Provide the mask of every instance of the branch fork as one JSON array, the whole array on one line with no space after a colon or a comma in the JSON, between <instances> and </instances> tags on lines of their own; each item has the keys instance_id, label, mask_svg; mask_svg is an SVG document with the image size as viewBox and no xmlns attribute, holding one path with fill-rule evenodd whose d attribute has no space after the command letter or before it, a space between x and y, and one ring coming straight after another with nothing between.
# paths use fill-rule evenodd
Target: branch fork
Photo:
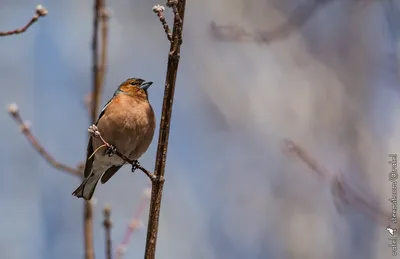
<instances>
[{"instance_id":1,"label":"branch fork","mask_svg":"<svg viewBox=\"0 0 400 259\"><path fill-rule=\"evenodd\" d=\"M163 15L164 10L165 12L165 7L160 5L155 5L152 10L159 17L160 21L162 24L168 39L174 46L173 51L170 52L170 56L173 56L175 54L177 46L182 44L182 24L183 22L179 14L177 7L178 1L176 0L168 0L166 4L167 7L172 8L174 15L174 28L176 28L176 33L172 33L167 22L166 21L164 16ZM179 59L179 53L174 56ZM174 34L175 38L173 36Z\"/></svg>"}]
</instances>

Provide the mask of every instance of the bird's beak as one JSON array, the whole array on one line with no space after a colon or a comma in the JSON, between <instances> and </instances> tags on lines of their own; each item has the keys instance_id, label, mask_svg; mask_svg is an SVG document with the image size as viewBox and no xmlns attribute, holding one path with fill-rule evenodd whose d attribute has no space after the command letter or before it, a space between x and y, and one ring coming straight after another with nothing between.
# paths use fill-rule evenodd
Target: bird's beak
<instances>
[{"instance_id":1,"label":"bird's beak","mask_svg":"<svg viewBox=\"0 0 400 259\"><path fill-rule=\"evenodd\" d=\"M154 83L152 82L143 82L140 87L142 89L147 91L147 89Z\"/></svg>"}]
</instances>

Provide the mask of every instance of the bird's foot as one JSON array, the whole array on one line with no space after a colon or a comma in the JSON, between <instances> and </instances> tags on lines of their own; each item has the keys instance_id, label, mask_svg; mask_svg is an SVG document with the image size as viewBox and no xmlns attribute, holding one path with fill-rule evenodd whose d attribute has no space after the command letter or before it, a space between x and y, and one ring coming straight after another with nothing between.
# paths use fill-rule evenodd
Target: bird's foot
<instances>
[{"instance_id":1,"label":"bird's foot","mask_svg":"<svg viewBox=\"0 0 400 259\"><path fill-rule=\"evenodd\" d=\"M112 145L109 145L109 146L105 152L105 155L108 155L109 157L113 156L116 152L116 148Z\"/></svg>"},{"instance_id":2,"label":"bird's foot","mask_svg":"<svg viewBox=\"0 0 400 259\"><path fill-rule=\"evenodd\" d=\"M134 162L132 164L132 170L131 168L132 173L136 171L135 170L139 168L140 164L138 161L139 160L134 160Z\"/></svg>"}]
</instances>

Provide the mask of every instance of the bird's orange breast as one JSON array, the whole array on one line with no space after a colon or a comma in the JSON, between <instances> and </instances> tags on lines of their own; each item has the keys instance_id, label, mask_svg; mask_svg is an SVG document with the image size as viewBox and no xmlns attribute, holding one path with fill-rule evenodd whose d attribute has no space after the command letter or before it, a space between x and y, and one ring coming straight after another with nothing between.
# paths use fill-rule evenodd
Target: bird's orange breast
<instances>
[{"instance_id":1,"label":"bird's orange breast","mask_svg":"<svg viewBox=\"0 0 400 259\"><path fill-rule=\"evenodd\" d=\"M136 159L142 155L147 149L153 138L155 126L155 120L154 113L150 105L147 101L138 100L130 96L126 95L120 94L108 105L104 114L100 119L98 123L99 130L105 140L116 147L119 151L132 159Z\"/></svg>"}]
</instances>

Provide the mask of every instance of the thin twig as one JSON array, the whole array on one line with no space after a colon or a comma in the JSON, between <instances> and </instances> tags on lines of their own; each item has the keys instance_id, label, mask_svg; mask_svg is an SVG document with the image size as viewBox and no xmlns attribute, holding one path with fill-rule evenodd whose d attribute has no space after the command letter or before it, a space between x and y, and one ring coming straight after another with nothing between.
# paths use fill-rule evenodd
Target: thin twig
<instances>
[{"instance_id":1,"label":"thin twig","mask_svg":"<svg viewBox=\"0 0 400 259\"><path fill-rule=\"evenodd\" d=\"M141 218L144 211L149 202L150 197L151 193L151 182L148 187L144 190L142 197L142 199L139 206L136 210L132 219L130 223L126 229L124 237L122 241L119 245L116 252L116 257L117 259L121 259L126 251L126 249L133 234L142 224Z\"/></svg>"},{"instance_id":2,"label":"thin twig","mask_svg":"<svg viewBox=\"0 0 400 259\"><path fill-rule=\"evenodd\" d=\"M155 12L159 18L159 19L163 26L165 32L169 41L173 40L172 39L172 34L169 27L167 22L166 21L164 15L163 17L163 13L165 9L163 6L159 5L155 5L153 8L153 12Z\"/></svg>"},{"instance_id":3,"label":"thin twig","mask_svg":"<svg viewBox=\"0 0 400 259\"><path fill-rule=\"evenodd\" d=\"M317 162L317 160L312 157L301 147L294 142L290 140L285 140L285 146L287 149L289 151L296 154L304 162L315 172L322 178L324 179L328 179L332 176L331 175L328 170Z\"/></svg>"},{"instance_id":4,"label":"thin twig","mask_svg":"<svg viewBox=\"0 0 400 259\"><path fill-rule=\"evenodd\" d=\"M19 126L22 132L31 144L36 150L50 165L59 170L65 172L69 173L73 175L81 177L83 175L83 171L76 168L72 168L57 161L40 143L37 138L33 135L31 131L27 125L23 120L20 114L18 106L15 104L10 104L8 107L8 112Z\"/></svg>"},{"instance_id":5,"label":"thin twig","mask_svg":"<svg viewBox=\"0 0 400 259\"><path fill-rule=\"evenodd\" d=\"M107 63L108 37L109 25L110 13L105 7L101 12L100 16L101 20L101 51L100 64L98 67L96 64L96 69L92 69L97 71L99 72L94 72L98 78L98 82L94 85L99 85L103 86L105 81L105 76L107 67ZM92 111L93 100L94 92L93 94L94 88L93 88L91 93L85 95L83 101L84 105L90 116L93 116ZM97 63L97 59L98 55L94 56L94 51L93 54L93 63ZM98 43L93 41L92 45L95 45L96 51L97 54Z\"/></svg>"},{"instance_id":6,"label":"thin twig","mask_svg":"<svg viewBox=\"0 0 400 259\"><path fill-rule=\"evenodd\" d=\"M168 1L167 5L175 11L174 16L174 23L172 35L172 40L170 46L170 51L168 57L168 63L166 75L164 95L160 125L159 137L156 158L154 173L157 179L152 182L152 190L149 214L146 243L145 255L145 259L153 259L155 258L158 229L161 204L163 186L164 184L164 174L166 163L167 152L170 127L176 80L180 56L180 49L182 42L182 33L185 10L186 0L173 1L169 0Z\"/></svg>"},{"instance_id":7,"label":"thin twig","mask_svg":"<svg viewBox=\"0 0 400 259\"><path fill-rule=\"evenodd\" d=\"M305 149L301 147L293 141L289 140L285 140L285 148L290 152L295 154L315 172L325 180L329 181L332 195L334 199L334 203L339 212L341 212L343 205L347 204L352 206L380 224L386 226L386 219L390 217L388 213L382 212L379 207L378 203L366 190L362 191L358 190L353 186L344 178L344 174L341 172L340 174L334 175L321 165L318 164L316 159L311 156Z\"/></svg>"},{"instance_id":8,"label":"thin twig","mask_svg":"<svg viewBox=\"0 0 400 259\"><path fill-rule=\"evenodd\" d=\"M92 78L93 78L91 107L91 120L93 124L97 119L103 84L103 80L105 71L108 29L108 18L105 12L105 0L94 0L93 19L92 55L92 69L93 73ZM85 251L85 259L94 259L93 230L93 209L91 203L88 202L84 202L84 229ZM102 18L102 23L107 23L102 25L103 31L103 43L101 56L102 60L101 67L99 67L98 58L99 55L98 50L98 43L99 21L101 16Z\"/></svg>"},{"instance_id":9,"label":"thin twig","mask_svg":"<svg viewBox=\"0 0 400 259\"><path fill-rule=\"evenodd\" d=\"M48 12L47 9L40 5L39 5L36 7L35 14L31 19L24 27L10 31L2 32L0 32L0 37L3 36L8 36L16 34L20 34L23 33L41 17L42 17L46 16Z\"/></svg>"},{"instance_id":10,"label":"thin twig","mask_svg":"<svg viewBox=\"0 0 400 259\"><path fill-rule=\"evenodd\" d=\"M103 225L105 229L106 243L105 241L106 251L106 259L112 259L112 245L111 232L112 222L110 218L111 213L111 209L110 206L106 205L104 208L103 212L104 214L104 218Z\"/></svg>"},{"instance_id":11,"label":"thin twig","mask_svg":"<svg viewBox=\"0 0 400 259\"><path fill-rule=\"evenodd\" d=\"M91 111L93 95L94 94L90 93L86 95L85 95L83 99L83 103L85 107L85 108L88 112L90 117L91 113Z\"/></svg>"},{"instance_id":12,"label":"thin twig","mask_svg":"<svg viewBox=\"0 0 400 259\"><path fill-rule=\"evenodd\" d=\"M94 0L93 34L92 39L92 73L93 71L92 78L93 82L92 89L92 95L91 120L93 124L97 118L100 100L101 95L100 90L101 92L101 86L99 80L100 79L99 74L100 71L98 59L99 54L98 53L98 40L99 24L101 11L103 8L103 0Z\"/></svg>"},{"instance_id":13,"label":"thin twig","mask_svg":"<svg viewBox=\"0 0 400 259\"><path fill-rule=\"evenodd\" d=\"M102 6L100 7L101 29L101 48L100 63L98 75L99 79L98 78L98 83L102 88L104 85L105 77L107 65L107 60L108 40L109 22L110 14L108 10L107 10L105 6L105 1L107 0L102 0L103 2Z\"/></svg>"}]
</instances>

